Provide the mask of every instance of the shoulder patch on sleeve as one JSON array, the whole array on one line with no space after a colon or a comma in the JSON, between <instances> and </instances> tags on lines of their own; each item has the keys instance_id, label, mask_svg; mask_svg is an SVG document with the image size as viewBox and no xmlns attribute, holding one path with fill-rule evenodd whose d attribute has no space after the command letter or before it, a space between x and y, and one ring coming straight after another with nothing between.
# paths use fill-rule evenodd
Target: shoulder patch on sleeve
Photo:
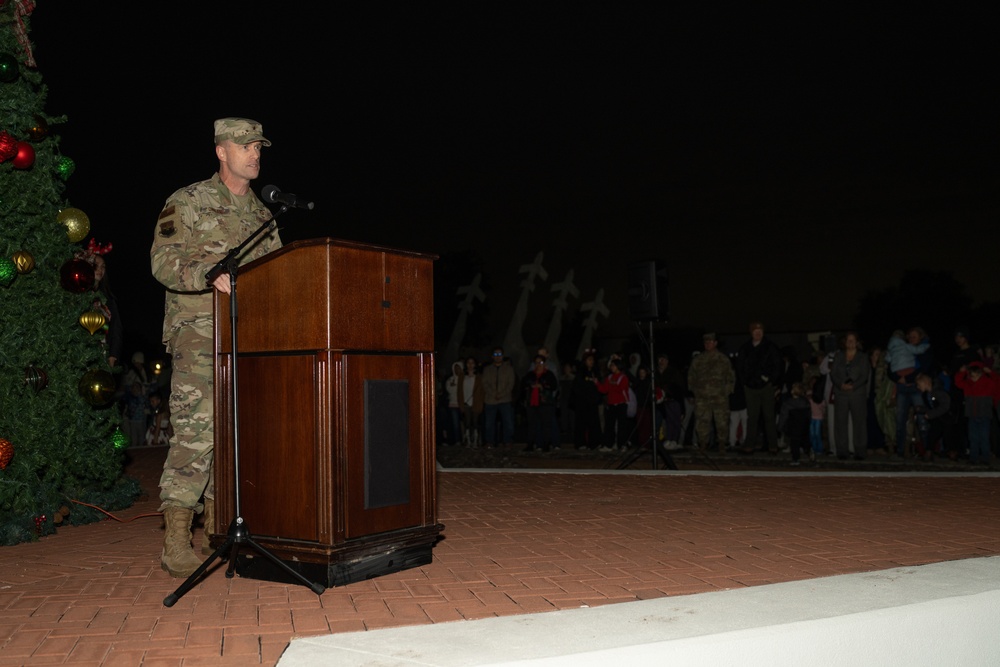
<instances>
[{"instance_id":1,"label":"shoulder patch on sleeve","mask_svg":"<svg viewBox=\"0 0 1000 667\"><path fill-rule=\"evenodd\" d=\"M174 220L176 209L174 205L171 205L162 210L158 218L159 224L159 235L164 238L168 238L174 235L176 231Z\"/></svg>"}]
</instances>

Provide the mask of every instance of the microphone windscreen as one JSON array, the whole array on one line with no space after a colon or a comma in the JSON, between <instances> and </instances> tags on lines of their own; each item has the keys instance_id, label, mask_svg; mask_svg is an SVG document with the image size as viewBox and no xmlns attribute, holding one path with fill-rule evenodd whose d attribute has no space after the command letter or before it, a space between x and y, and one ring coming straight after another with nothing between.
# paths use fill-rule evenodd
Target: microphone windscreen
<instances>
[{"instance_id":1,"label":"microphone windscreen","mask_svg":"<svg viewBox=\"0 0 1000 667\"><path fill-rule=\"evenodd\" d=\"M261 192L261 196L262 200L268 203L276 203L275 196L277 194L281 191L274 185L266 185Z\"/></svg>"}]
</instances>

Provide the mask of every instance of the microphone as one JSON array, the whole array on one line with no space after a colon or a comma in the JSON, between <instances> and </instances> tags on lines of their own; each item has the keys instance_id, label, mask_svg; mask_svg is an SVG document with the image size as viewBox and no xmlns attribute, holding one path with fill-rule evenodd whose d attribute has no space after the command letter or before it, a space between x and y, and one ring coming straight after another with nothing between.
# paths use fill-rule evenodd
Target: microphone
<instances>
[{"instance_id":1,"label":"microphone","mask_svg":"<svg viewBox=\"0 0 1000 667\"><path fill-rule=\"evenodd\" d=\"M268 203L279 203L289 207L306 209L311 210L314 208L314 203L310 201L306 201L299 199L295 194L283 193L276 185L266 185L261 192L261 198Z\"/></svg>"}]
</instances>

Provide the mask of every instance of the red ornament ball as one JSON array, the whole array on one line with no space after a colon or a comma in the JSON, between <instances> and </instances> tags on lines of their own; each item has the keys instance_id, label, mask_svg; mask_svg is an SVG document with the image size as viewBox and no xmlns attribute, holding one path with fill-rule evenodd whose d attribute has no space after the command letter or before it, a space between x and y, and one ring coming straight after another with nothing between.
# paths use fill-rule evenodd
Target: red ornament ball
<instances>
[{"instance_id":1,"label":"red ornament ball","mask_svg":"<svg viewBox=\"0 0 1000 667\"><path fill-rule=\"evenodd\" d=\"M20 140L17 144L17 152L12 162L13 166L18 169L27 169L33 166L35 159L35 151L31 144Z\"/></svg>"},{"instance_id":2,"label":"red ornament ball","mask_svg":"<svg viewBox=\"0 0 1000 667\"><path fill-rule=\"evenodd\" d=\"M72 293L84 293L93 288L95 280L94 270L90 263L82 259L72 259L63 264L60 270L60 281L63 288Z\"/></svg>"},{"instance_id":3,"label":"red ornament ball","mask_svg":"<svg viewBox=\"0 0 1000 667\"><path fill-rule=\"evenodd\" d=\"M17 139L5 131L0 131L0 162L4 162L11 159L17 155Z\"/></svg>"},{"instance_id":4,"label":"red ornament ball","mask_svg":"<svg viewBox=\"0 0 1000 667\"><path fill-rule=\"evenodd\" d=\"M13 457L14 451L13 444L8 440L0 437L0 470L6 469Z\"/></svg>"}]
</instances>

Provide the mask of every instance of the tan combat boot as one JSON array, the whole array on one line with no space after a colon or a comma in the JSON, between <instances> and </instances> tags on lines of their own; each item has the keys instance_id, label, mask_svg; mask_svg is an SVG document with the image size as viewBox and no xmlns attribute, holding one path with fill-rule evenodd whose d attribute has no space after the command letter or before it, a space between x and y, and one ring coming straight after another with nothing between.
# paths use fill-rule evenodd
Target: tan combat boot
<instances>
[{"instance_id":1,"label":"tan combat boot","mask_svg":"<svg viewBox=\"0 0 1000 667\"><path fill-rule=\"evenodd\" d=\"M212 554L214 550L211 545L210 537L215 531L214 498L204 498L204 531L201 550L203 554L208 555Z\"/></svg>"},{"instance_id":2,"label":"tan combat boot","mask_svg":"<svg viewBox=\"0 0 1000 667\"><path fill-rule=\"evenodd\" d=\"M170 506L165 509L163 513L165 524L165 533L163 550L161 556L161 568L176 578L188 577L201 565L201 561L195 554L191 543L192 537L191 529L194 512L189 508Z\"/></svg>"}]
</instances>

